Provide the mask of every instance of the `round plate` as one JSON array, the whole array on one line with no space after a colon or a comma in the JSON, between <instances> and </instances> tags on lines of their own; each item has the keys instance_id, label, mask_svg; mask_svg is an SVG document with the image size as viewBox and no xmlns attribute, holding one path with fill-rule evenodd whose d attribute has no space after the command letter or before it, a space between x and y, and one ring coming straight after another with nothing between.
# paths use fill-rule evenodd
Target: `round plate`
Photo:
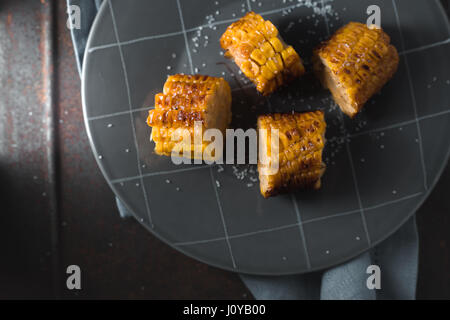
<instances>
[{"instance_id":1,"label":"round plate","mask_svg":"<svg viewBox=\"0 0 450 320\"><path fill-rule=\"evenodd\" d=\"M413 214L430 192L448 159L450 128L450 65L449 22L438 1L381 0L301 1L268 0L232 1L176 0L156 1L113 1L105 1L96 19L88 42L83 71L83 99L85 120L93 150L102 171L115 193L149 231L183 253L214 266L243 273L274 275L301 273L333 266L364 252L392 234ZM324 154L327 168L320 191L301 191L265 200L260 194L255 165L174 165L170 158L155 155L146 118L156 93L160 92L169 73L198 73L226 78L233 90L233 128L255 128L257 116L263 113L320 110L326 113L328 142ZM368 5L380 6L382 26L400 52L400 64L397 74L365 107L362 113L352 120L344 116L310 73L267 98L262 97L240 72L233 62L224 57L218 40L230 23L252 10L275 23L286 42L294 46L311 71L309 60L316 45L349 21L366 21Z\"/></svg>"}]
</instances>

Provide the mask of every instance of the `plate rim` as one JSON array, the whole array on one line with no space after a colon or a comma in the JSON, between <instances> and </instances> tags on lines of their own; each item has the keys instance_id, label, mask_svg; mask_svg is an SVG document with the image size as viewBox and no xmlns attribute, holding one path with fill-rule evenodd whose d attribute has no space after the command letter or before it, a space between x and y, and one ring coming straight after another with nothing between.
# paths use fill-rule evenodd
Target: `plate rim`
<instances>
[{"instance_id":1,"label":"plate rim","mask_svg":"<svg viewBox=\"0 0 450 320\"><path fill-rule=\"evenodd\" d=\"M116 188L107 177L106 171L104 169L92 137L88 119L86 95L86 80L87 74L86 70L89 63L89 50L92 45L93 38L100 23L102 15L111 0L103 1L95 18L89 34L83 59L83 63L81 77L81 93L83 114L84 122L89 142L91 148L98 166L107 183L112 190L114 194L141 225L155 237L167 245L179 252L195 260L223 270L250 275L271 276L281 276L305 274L325 270L347 262L368 251L390 237L396 232L415 214L432 192L448 164L450 156L450 143L448 144L446 156L442 162L433 181L423 193L418 197L419 199L413 209L391 231L385 234L377 240L372 242L364 249L358 250L351 254L336 260L333 263L314 267L302 271L272 272L257 272L249 270L243 270L240 268L235 268L209 261L200 256L196 256L182 247L177 246L142 222L134 211L130 209L127 203L118 192ZM445 11L440 1L436 0L437 5L442 15L446 17ZM450 34L450 22L447 17L446 21L448 31Z\"/></svg>"}]
</instances>

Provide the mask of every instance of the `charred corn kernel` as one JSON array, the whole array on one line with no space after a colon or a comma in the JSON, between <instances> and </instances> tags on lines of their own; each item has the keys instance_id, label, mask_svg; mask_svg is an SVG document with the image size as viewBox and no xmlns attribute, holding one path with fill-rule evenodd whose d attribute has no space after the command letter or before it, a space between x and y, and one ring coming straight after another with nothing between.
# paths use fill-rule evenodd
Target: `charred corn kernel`
<instances>
[{"instance_id":1,"label":"charred corn kernel","mask_svg":"<svg viewBox=\"0 0 450 320\"><path fill-rule=\"evenodd\" d=\"M231 120L231 90L225 79L199 75L175 75L169 76L164 86L163 93L155 94L155 108L148 113L147 124L152 127L152 139L155 143L155 150L157 154L170 156L173 150L181 146L181 150L175 151L187 151L192 158L202 158L203 152L209 143L201 140L198 144L194 138L196 123L200 124L202 130L213 128L219 129L224 133ZM188 144L184 140L178 141L173 139L176 133L183 137L183 131L177 132L178 129L186 129L189 135ZM210 156L206 160L214 160Z\"/></svg>"},{"instance_id":2,"label":"charred corn kernel","mask_svg":"<svg viewBox=\"0 0 450 320\"><path fill-rule=\"evenodd\" d=\"M282 59L284 63L285 69L285 78L290 79L294 79L298 77L303 74L304 74L305 70L300 58L293 48L292 47L288 47L282 51L281 54Z\"/></svg>"},{"instance_id":3,"label":"charred corn kernel","mask_svg":"<svg viewBox=\"0 0 450 320\"><path fill-rule=\"evenodd\" d=\"M171 156L173 150L179 151L181 157L185 151L191 158L202 159L205 148L209 145L205 142L199 145L195 145L193 142L194 132L193 128L183 128L186 130L186 134L192 138L185 144L183 140L184 131L178 132L176 131L183 129L181 128L152 127L152 140L155 141L155 152L160 155ZM212 157L206 157L207 160L213 160L214 155L213 153Z\"/></svg>"},{"instance_id":4,"label":"charred corn kernel","mask_svg":"<svg viewBox=\"0 0 450 320\"><path fill-rule=\"evenodd\" d=\"M269 42L264 42L262 46L261 45L261 50L264 56L268 58L273 57L275 54L275 52L273 48Z\"/></svg>"},{"instance_id":5,"label":"charred corn kernel","mask_svg":"<svg viewBox=\"0 0 450 320\"><path fill-rule=\"evenodd\" d=\"M264 19L259 15L253 12L250 12L246 14L242 19L248 21L252 25L256 25L260 23L264 23Z\"/></svg>"},{"instance_id":6,"label":"charred corn kernel","mask_svg":"<svg viewBox=\"0 0 450 320\"><path fill-rule=\"evenodd\" d=\"M277 54L277 55L271 58L267 61L266 65L269 69L271 71L275 74L276 74L280 73L283 69L283 63L281 58L280 55Z\"/></svg>"},{"instance_id":7,"label":"charred corn kernel","mask_svg":"<svg viewBox=\"0 0 450 320\"><path fill-rule=\"evenodd\" d=\"M258 119L258 129L266 130L267 134L260 136L263 155L258 164L261 194L266 198L298 188L308 188L319 189L321 182L321 178L325 170L325 165L322 161L322 154L325 144L325 134L326 126L323 112L317 110L316 112L285 114L275 114L260 116ZM278 149L270 139L277 139L274 130L278 130ZM262 159L271 159L264 162Z\"/></svg>"},{"instance_id":8,"label":"charred corn kernel","mask_svg":"<svg viewBox=\"0 0 450 320\"><path fill-rule=\"evenodd\" d=\"M238 30L237 34L236 32L236 37L238 40L242 40L246 38L247 34L247 32L243 30Z\"/></svg>"},{"instance_id":9,"label":"charred corn kernel","mask_svg":"<svg viewBox=\"0 0 450 320\"><path fill-rule=\"evenodd\" d=\"M251 54L253 50L253 46L251 44L247 43L243 43L237 48L239 48L237 54L243 58L244 59L249 59Z\"/></svg>"},{"instance_id":10,"label":"charred corn kernel","mask_svg":"<svg viewBox=\"0 0 450 320\"><path fill-rule=\"evenodd\" d=\"M244 74L255 84L258 91L265 95L269 95L280 86L286 84L304 73L304 68L301 60L293 48L286 45L278 34L278 29L269 21L265 21L260 15L250 12L239 20L230 25L220 39L221 46L225 51L225 57L234 59L235 63L239 66ZM254 63L259 67L257 68L252 64Z\"/></svg>"},{"instance_id":11,"label":"charred corn kernel","mask_svg":"<svg viewBox=\"0 0 450 320\"><path fill-rule=\"evenodd\" d=\"M278 31L276 27L272 24L272 22L267 20L267 21L264 22L265 26L265 31L266 31L265 35L269 38L276 37L278 36Z\"/></svg>"},{"instance_id":12,"label":"charred corn kernel","mask_svg":"<svg viewBox=\"0 0 450 320\"><path fill-rule=\"evenodd\" d=\"M281 55L286 66L290 66L296 62L301 60L300 59L298 55L295 51L291 46L289 46L281 52Z\"/></svg>"},{"instance_id":13,"label":"charred corn kernel","mask_svg":"<svg viewBox=\"0 0 450 320\"><path fill-rule=\"evenodd\" d=\"M275 78L274 80L275 76L272 72L272 76L270 80L268 80L262 76L258 76L257 81L257 85L256 87L259 92L272 92L277 88L277 84Z\"/></svg>"},{"instance_id":14,"label":"charred corn kernel","mask_svg":"<svg viewBox=\"0 0 450 320\"><path fill-rule=\"evenodd\" d=\"M260 65L262 66L266 63L267 59L265 55L259 49L255 49L252 53L250 57Z\"/></svg>"},{"instance_id":15,"label":"charred corn kernel","mask_svg":"<svg viewBox=\"0 0 450 320\"><path fill-rule=\"evenodd\" d=\"M273 48L276 52L280 52L282 51L284 47L279 38L275 37L274 37L269 40L269 41Z\"/></svg>"},{"instance_id":16,"label":"charred corn kernel","mask_svg":"<svg viewBox=\"0 0 450 320\"><path fill-rule=\"evenodd\" d=\"M296 78L305 73L305 69L302 63L300 62L298 62L294 64L290 67L290 70L294 76Z\"/></svg>"},{"instance_id":17,"label":"charred corn kernel","mask_svg":"<svg viewBox=\"0 0 450 320\"><path fill-rule=\"evenodd\" d=\"M251 30L244 36L250 35L249 40L256 46L258 46L265 41L265 39L264 34L261 33L257 30ZM244 39L245 41L245 38Z\"/></svg>"},{"instance_id":18,"label":"charred corn kernel","mask_svg":"<svg viewBox=\"0 0 450 320\"><path fill-rule=\"evenodd\" d=\"M283 84L284 78L282 74L280 73L278 73L275 78L276 80L276 82L278 86L282 86Z\"/></svg>"},{"instance_id":19,"label":"charred corn kernel","mask_svg":"<svg viewBox=\"0 0 450 320\"><path fill-rule=\"evenodd\" d=\"M353 117L361 110L365 103L389 81L398 69L399 58L396 48L390 44L390 38L381 28L373 27L368 28L366 24L351 22L337 31L329 40L322 43L314 52L313 62L315 71L324 86L330 90L336 102L347 116Z\"/></svg>"},{"instance_id":20,"label":"charred corn kernel","mask_svg":"<svg viewBox=\"0 0 450 320\"><path fill-rule=\"evenodd\" d=\"M278 69L276 64L274 60L270 59L269 59L266 64L266 65L271 72L275 74L277 74L278 73Z\"/></svg>"},{"instance_id":21,"label":"charred corn kernel","mask_svg":"<svg viewBox=\"0 0 450 320\"><path fill-rule=\"evenodd\" d=\"M261 76L265 79L270 80L274 78L275 74L271 71L267 65L264 65L261 69Z\"/></svg>"},{"instance_id":22,"label":"charred corn kernel","mask_svg":"<svg viewBox=\"0 0 450 320\"><path fill-rule=\"evenodd\" d=\"M260 69L258 65L256 65L256 63L249 60L242 63L244 64L241 65L241 69L246 76L250 78L255 76L259 74L260 70L258 69Z\"/></svg>"},{"instance_id":23,"label":"charred corn kernel","mask_svg":"<svg viewBox=\"0 0 450 320\"><path fill-rule=\"evenodd\" d=\"M274 61L277 69L277 71L282 71L284 67L283 61L280 55L281 54L277 54L270 60Z\"/></svg>"}]
</instances>

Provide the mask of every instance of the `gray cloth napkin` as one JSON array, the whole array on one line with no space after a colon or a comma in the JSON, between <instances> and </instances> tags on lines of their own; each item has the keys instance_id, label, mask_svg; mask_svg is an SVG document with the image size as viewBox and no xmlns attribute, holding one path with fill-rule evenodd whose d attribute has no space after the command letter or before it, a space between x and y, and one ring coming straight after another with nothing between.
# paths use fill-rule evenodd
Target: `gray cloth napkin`
<instances>
[{"instance_id":1,"label":"gray cloth napkin","mask_svg":"<svg viewBox=\"0 0 450 320\"><path fill-rule=\"evenodd\" d=\"M344 300L353 299L364 300L387 299L415 299L418 265L418 236L414 215L408 222L389 238L369 251L348 262L324 271L292 276L256 276L240 274L241 278L256 299L274 300L287 299L293 300L300 299ZM87 40L91 26L100 6L102 0L67 0L68 6L73 5L79 6L81 10L81 28L71 30L78 66L81 75L83 58ZM370 275L366 271L370 265L376 265L381 269L380 289L368 289L367 280ZM122 218L133 216L116 197L117 207Z\"/></svg>"},{"instance_id":2,"label":"gray cloth napkin","mask_svg":"<svg viewBox=\"0 0 450 320\"><path fill-rule=\"evenodd\" d=\"M392 299L399 299L404 300L415 299L418 265L418 236L416 226L415 215L394 234L386 240L369 251L348 262L324 271L301 275L273 277L262 276L240 275L256 299L311 299L334 300L346 300L355 299L359 300ZM366 283L369 276L366 272L369 265L376 265L380 267L381 273L381 289L368 289Z\"/></svg>"}]
</instances>

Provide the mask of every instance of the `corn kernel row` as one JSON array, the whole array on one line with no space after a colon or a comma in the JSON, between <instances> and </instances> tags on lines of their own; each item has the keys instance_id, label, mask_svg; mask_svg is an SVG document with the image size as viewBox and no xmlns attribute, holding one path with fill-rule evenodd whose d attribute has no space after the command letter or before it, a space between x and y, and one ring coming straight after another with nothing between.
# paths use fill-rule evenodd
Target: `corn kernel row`
<instances>
[{"instance_id":1,"label":"corn kernel row","mask_svg":"<svg viewBox=\"0 0 450 320\"><path fill-rule=\"evenodd\" d=\"M221 38L221 47L226 50L225 56L235 59L234 60L241 70L256 86L258 91L267 96L279 87L302 75L305 71L301 60L297 53L292 46L287 46L281 38L276 27L269 21L265 21L261 16L252 12L248 12L243 18L229 26Z\"/></svg>"}]
</instances>

